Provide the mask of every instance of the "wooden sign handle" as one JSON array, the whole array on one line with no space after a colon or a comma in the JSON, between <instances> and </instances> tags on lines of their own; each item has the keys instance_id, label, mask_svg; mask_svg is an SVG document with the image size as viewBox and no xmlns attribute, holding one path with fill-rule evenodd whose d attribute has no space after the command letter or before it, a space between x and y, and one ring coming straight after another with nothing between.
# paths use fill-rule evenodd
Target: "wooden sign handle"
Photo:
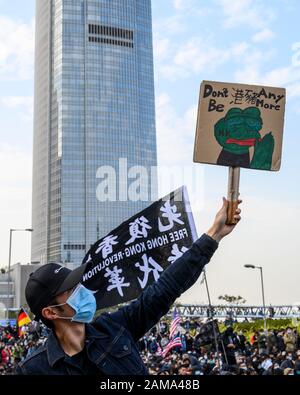
<instances>
[{"instance_id":1,"label":"wooden sign handle","mask_svg":"<svg viewBox=\"0 0 300 395\"><path fill-rule=\"evenodd\" d=\"M229 167L228 188L228 192L227 199L229 202L227 214L227 220L226 224L229 225L234 225L238 222L234 219L234 214L238 206L239 191L240 173L240 168L238 167Z\"/></svg>"}]
</instances>

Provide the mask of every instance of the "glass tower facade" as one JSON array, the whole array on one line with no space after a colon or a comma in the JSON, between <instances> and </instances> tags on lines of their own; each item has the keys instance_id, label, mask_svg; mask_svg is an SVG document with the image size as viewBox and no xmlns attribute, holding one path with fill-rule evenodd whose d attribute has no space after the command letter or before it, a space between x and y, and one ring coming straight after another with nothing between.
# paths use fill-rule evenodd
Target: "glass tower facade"
<instances>
[{"instance_id":1,"label":"glass tower facade","mask_svg":"<svg viewBox=\"0 0 300 395\"><path fill-rule=\"evenodd\" d=\"M152 183L149 170L157 165L154 90L151 0L36 0L36 46L33 161L32 248L32 260L44 263L51 261L81 263L86 252L95 241L104 236L123 221L150 204L150 198L156 195L156 174L152 172ZM106 188L112 192L108 201L99 198L99 185L105 181L103 165L114 172L105 180L110 182ZM148 193L135 199L128 199L126 186L134 182L134 174L139 188ZM131 171L131 180L120 166L120 159ZM133 166L143 166L147 171L142 178Z\"/></svg>"}]
</instances>

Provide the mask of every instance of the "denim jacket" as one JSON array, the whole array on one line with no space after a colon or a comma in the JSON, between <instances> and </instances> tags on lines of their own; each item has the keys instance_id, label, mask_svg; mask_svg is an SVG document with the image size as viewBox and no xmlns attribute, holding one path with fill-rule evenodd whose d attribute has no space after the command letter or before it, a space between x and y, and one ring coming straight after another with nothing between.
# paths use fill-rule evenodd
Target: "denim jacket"
<instances>
[{"instance_id":1,"label":"denim jacket","mask_svg":"<svg viewBox=\"0 0 300 395\"><path fill-rule=\"evenodd\" d=\"M199 277L204 267L209 261L218 246L216 241L205 234L196 241L191 248L166 269L157 282L150 284L135 301L113 313L104 313L91 324L86 324L86 336L85 343L87 355L90 361L96 365L99 370L99 374L108 375L141 375L148 374L147 370L138 351L137 342L142 337L167 313L174 302L179 296L193 285ZM44 345L18 365L15 374L42 375L70 375L83 374L80 367L70 362L60 345L54 333L52 331Z\"/></svg>"}]
</instances>

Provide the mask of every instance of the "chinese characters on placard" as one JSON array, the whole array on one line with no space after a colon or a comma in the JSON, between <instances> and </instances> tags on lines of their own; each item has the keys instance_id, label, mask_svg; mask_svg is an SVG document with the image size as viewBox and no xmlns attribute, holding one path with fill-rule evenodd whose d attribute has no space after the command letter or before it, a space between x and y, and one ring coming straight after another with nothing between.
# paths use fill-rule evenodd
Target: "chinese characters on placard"
<instances>
[{"instance_id":1,"label":"chinese characters on placard","mask_svg":"<svg viewBox=\"0 0 300 395\"><path fill-rule=\"evenodd\" d=\"M142 290L148 285L149 281L157 281L164 270L162 266L149 253L145 253L140 257L139 261L134 263L134 267L137 268L140 274L136 274L139 285ZM160 215L157 219L157 226L159 233L171 231L174 228L175 224L184 225L184 222L181 218L182 214L178 212L177 206L168 200L160 208ZM116 290L122 298L124 295L123 288L129 288L131 284L125 277L127 275L123 273L123 269L116 265L112 268L106 267L104 276L108 282L107 291ZM124 245L132 245L136 240L149 238L149 232L153 229L148 220L144 215L129 223L128 231L129 237ZM115 245L119 245L118 236L109 235L100 242L95 252L96 255L101 254L102 258L104 259L114 252ZM167 259L170 264L174 263L182 254L188 250L185 246L179 248L177 243L174 243L174 235L171 235L169 241L172 245L171 254ZM182 231L177 232L187 235L186 230ZM88 261L91 261L90 255Z\"/></svg>"}]
</instances>

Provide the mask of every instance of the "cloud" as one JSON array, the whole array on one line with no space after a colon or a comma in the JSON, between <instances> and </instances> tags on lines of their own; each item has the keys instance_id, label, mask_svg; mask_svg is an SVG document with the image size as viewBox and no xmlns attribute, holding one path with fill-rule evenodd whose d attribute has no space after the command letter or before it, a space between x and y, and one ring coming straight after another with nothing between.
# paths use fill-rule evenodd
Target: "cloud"
<instances>
[{"instance_id":1,"label":"cloud","mask_svg":"<svg viewBox=\"0 0 300 395\"><path fill-rule=\"evenodd\" d=\"M186 42L176 46L171 46L169 42L164 41L159 44L155 53L157 70L164 78L173 81L179 78L184 79L189 77L193 74L197 74L203 71L213 71L231 58L231 50L220 48L214 46L212 40L199 37L195 37L190 39ZM163 56L159 56L159 52L163 52L164 48L165 50ZM238 48L235 45L235 53L239 52Z\"/></svg>"},{"instance_id":2,"label":"cloud","mask_svg":"<svg viewBox=\"0 0 300 395\"><path fill-rule=\"evenodd\" d=\"M156 104L157 134L158 156L159 164L167 166L178 165L183 165L190 164L193 152L193 147L197 114L197 105L191 106L181 117L177 114L172 104L170 96L165 93L163 93L157 97Z\"/></svg>"},{"instance_id":3,"label":"cloud","mask_svg":"<svg viewBox=\"0 0 300 395\"><path fill-rule=\"evenodd\" d=\"M176 35L176 42L182 38L186 34L189 29L191 25L191 19L196 18L197 23L201 22L200 18L205 17L214 11L211 7L207 7L200 4L198 0L173 0L173 5L175 9L175 13L173 13L169 16L162 17L158 17L153 20L154 43L156 39L162 39L167 36L171 36Z\"/></svg>"},{"instance_id":4,"label":"cloud","mask_svg":"<svg viewBox=\"0 0 300 395\"><path fill-rule=\"evenodd\" d=\"M267 28L264 29L257 33L252 37L252 41L256 43L260 43L272 40L275 36L276 36L274 32Z\"/></svg>"},{"instance_id":5,"label":"cloud","mask_svg":"<svg viewBox=\"0 0 300 395\"><path fill-rule=\"evenodd\" d=\"M292 63L293 67L300 67L300 42L294 42L291 47L293 52L292 59Z\"/></svg>"},{"instance_id":6,"label":"cloud","mask_svg":"<svg viewBox=\"0 0 300 395\"><path fill-rule=\"evenodd\" d=\"M187 185L191 205L195 213L200 211L203 205L204 197L204 172L203 167L193 163L194 139L195 135L197 112L197 105L191 105L181 116L176 112L169 95L164 93L157 97L156 103L157 123L157 138L158 166L159 196L163 196L169 193L170 191L183 185Z\"/></svg>"},{"instance_id":7,"label":"cloud","mask_svg":"<svg viewBox=\"0 0 300 395\"><path fill-rule=\"evenodd\" d=\"M264 51L255 47L248 47L248 57L241 57L242 67L237 69L234 75L237 82L278 87L285 87L287 90L287 98L290 99L300 96L300 42L296 42L291 45L291 50L290 63L276 68L269 68L266 64L274 58L274 53L272 49L268 51Z\"/></svg>"},{"instance_id":8,"label":"cloud","mask_svg":"<svg viewBox=\"0 0 300 395\"><path fill-rule=\"evenodd\" d=\"M174 8L178 11L184 10L186 8L186 4L190 4L192 2L189 0L173 0L173 4Z\"/></svg>"},{"instance_id":9,"label":"cloud","mask_svg":"<svg viewBox=\"0 0 300 395\"><path fill-rule=\"evenodd\" d=\"M0 103L4 105L5 107L10 108L16 108L20 106L31 106L32 108L33 102L33 97L21 96L8 96L6 97L0 98Z\"/></svg>"},{"instance_id":10,"label":"cloud","mask_svg":"<svg viewBox=\"0 0 300 395\"><path fill-rule=\"evenodd\" d=\"M167 80L174 82L179 79L184 79L189 77L190 73L186 70L173 64L170 64L166 63L164 64L157 64L157 73L159 74Z\"/></svg>"},{"instance_id":11,"label":"cloud","mask_svg":"<svg viewBox=\"0 0 300 395\"><path fill-rule=\"evenodd\" d=\"M218 66L226 61L230 59L230 53L226 50L217 48L211 45L208 41L201 38L193 38L183 45L179 49L175 56L174 61L175 65L195 73L198 73L202 71L208 66L210 70L214 70Z\"/></svg>"},{"instance_id":12,"label":"cloud","mask_svg":"<svg viewBox=\"0 0 300 395\"><path fill-rule=\"evenodd\" d=\"M294 110L297 114L300 114L300 102L299 102L295 105Z\"/></svg>"},{"instance_id":13,"label":"cloud","mask_svg":"<svg viewBox=\"0 0 300 395\"><path fill-rule=\"evenodd\" d=\"M156 74L169 81L174 82L179 79L186 79L205 72L207 77L224 66L228 67L229 61L233 70L234 79L238 82L276 86L286 86L291 97L298 96L299 89L298 85L300 65L300 43L294 43L291 49L292 64L275 68L269 66L276 56L276 48L272 47L261 49L260 45L273 39L276 35L268 26L275 18L274 12L257 0L243 0L239 1L215 0L215 4L221 7L225 16L224 23L228 29L242 25L252 27L259 32L249 37L250 41L232 41L221 46L214 35L193 37L185 39L179 36L178 40L172 40L166 35L160 39L158 31L155 55ZM176 11L185 10L192 5L197 8L193 1L172 1Z\"/></svg>"},{"instance_id":14,"label":"cloud","mask_svg":"<svg viewBox=\"0 0 300 395\"><path fill-rule=\"evenodd\" d=\"M289 65L277 68L262 71L263 64L272 56L272 51L268 52L264 52L260 50L257 50L247 57L243 59L243 68L238 69L235 73L235 81L261 85L280 87L286 87L287 91L287 97L292 99L300 95L300 65L292 62Z\"/></svg>"},{"instance_id":15,"label":"cloud","mask_svg":"<svg viewBox=\"0 0 300 395\"><path fill-rule=\"evenodd\" d=\"M243 82L252 84L261 83L262 76L260 71L262 67L272 56L272 51L263 51L254 47L248 47L248 56L240 58L239 62L242 66L236 70L234 75L237 82Z\"/></svg>"},{"instance_id":16,"label":"cloud","mask_svg":"<svg viewBox=\"0 0 300 395\"><path fill-rule=\"evenodd\" d=\"M183 14L175 14L169 17L157 19L154 21L153 28L154 31L165 37L167 31L168 36L169 35L184 33L186 30L186 21Z\"/></svg>"},{"instance_id":17,"label":"cloud","mask_svg":"<svg viewBox=\"0 0 300 395\"><path fill-rule=\"evenodd\" d=\"M288 67L277 68L270 71L264 76L264 79L268 85L269 84L274 85L274 84L281 85L285 85L291 83L300 79L300 68L296 69L292 66L286 66Z\"/></svg>"},{"instance_id":18,"label":"cloud","mask_svg":"<svg viewBox=\"0 0 300 395\"><path fill-rule=\"evenodd\" d=\"M169 58L170 54L170 40L167 38L160 39L158 38L154 40L154 49L153 47L154 53L154 58L158 61L156 62L161 62L164 60Z\"/></svg>"},{"instance_id":19,"label":"cloud","mask_svg":"<svg viewBox=\"0 0 300 395\"><path fill-rule=\"evenodd\" d=\"M239 57L244 55L249 49L249 44L246 42L242 42L234 44L231 51L232 51L232 55L235 57Z\"/></svg>"},{"instance_id":20,"label":"cloud","mask_svg":"<svg viewBox=\"0 0 300 395\"><path fill-rule=\"evenodd\" d=\"M293 84L289 86L289 91L288 93L289 97L293 97L300 96L300 82L295 83L297 84Z\"/></svg>"},{"instance_id":21,"label":"cloud","mask_svg":"<svg viewBox=\"0 0 300 395\"><path fill-rule=\"evenodd\" d=\"M31 177L31 157L27 154L12 146L5 144L0 144L0 182L3 190L5 190L9 187L13 185L26 185L30 183Z\"/></svg>"},{"instance_id":22,"label":"cloud","mask_svg":"<svg viewBox=\"0 0 300 395\"><path fill-rule=\"evenodd\" d=\"M9 229L14 228L29 228L31 225L31 187L32 159L30 154L27 154L13 146L0 144L0 181L1 185L0 204L0 214L1 220L0 235L2 246L0 253L0 266L5 266L7 262L9 239ZM30 261L30 246L28 232L16 232L13 237L12 260L12 264L17 262L26 263Z\"/></svg>"},{"instance_id":23,"label":"cloud","mask_svg":"<svg viewBox=\"0 0 300 395\"><path fill-rule=\"evenodd\" d=\"M173 7L175 8L176 12L180 12L181 14L190 15L205 16L212 12L212 8L205 6L198 1L200 0L173 0Z\"/></svg>"},{"instance_id":24,"label":"cloud","mask_svg":"<svg viewBox=\"0 0 300 395\"><path fill-rule=\"evenodd\" d=\"M0 77L6 79L10 78L22 80L32 79L33 75L34 55L34 20L29 25L19 20L14 20L6 16L0 15Z\"/></svg>"},{"instance_id":25,"label":"cloud","mask_svg":"<svg viewBox=\"0 0 300 395\"><path fill-rule=\"evenodd\" d=\"M207 15L213 10L199 5L199 2L194 0L186 0L182 1L178 0L173 2L176 12L168 17L156 18L153 23L154 49L154 55L156 70L156 72L169 80L173 81L179 78L188 78L189 72L176 64L175 59L176 55L180 64L181 52L185 50L186 45L189 46L188 50L193 50L191 39L186 43L186 39L189 35L186 34L191 24L191 18L197 17L196 18L197 23L199 23L199 18Z\"/></svg>"},{"instance_id":26,"label":"cloud","mask_svg":"<svg viewBox=\"0 0 300 395\"><path fill-rule=\"evenodd\" d=\"M256 0L215 0L216 4L222 7L224 18L223 26L228 29L239 28L243 27L243 29L248 28L257 30L258 29L263 29L267 27L271 21L273 21L275 17L274 11L266 6L265 2L261 2Z\"/></svg>"},{"instance_id":27,"label":"cloud","mask_svg":"<svg viewBox=\"0 0 300 395\"><path fill-rule=\"evenodd\" d=\"M266 59L268 55L259 51L253 51L249 43L244 41L240 42L234 42L230 45L226 47L220 47L216 46L213 38L209 37L204 38L200 37L193 37L186 42L175 47L170 44L167 39L159 44L156 53L156 64L158 72L165 78L174 82L178 78L182 79L189 78L193 73L197 75L202 72L208 74L213 72L228 62L239 62L245 58L243 55L252 51L251 56L247 56L248 62L254 63L254 69L256 69L255 62L259 56ZM158 53L162 53L161 57Z\"/></svg>"},{"instance_id":28,"label":"cloud","mask_svg":"<svg viewBox=\"0 0 300 395\"><path fill-rule=\"evenodd\" d=\"M8 96L6 97L0 98L0 106L2 106L8 109L15 109L19 111L22 121L27 122L32 122L33 120L33 97L31 96Z\"/></svg>"}]
</instances>

